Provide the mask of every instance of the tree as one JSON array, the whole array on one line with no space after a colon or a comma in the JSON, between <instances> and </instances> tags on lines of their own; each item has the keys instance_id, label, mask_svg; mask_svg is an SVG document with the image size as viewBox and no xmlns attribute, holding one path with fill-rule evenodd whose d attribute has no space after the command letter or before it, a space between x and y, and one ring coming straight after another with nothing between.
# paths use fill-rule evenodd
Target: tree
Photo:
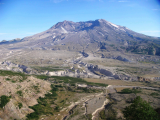
<instances>
[{"instance_id":1,"label":"tree","mask_svg":"<svg viewBox=\"0 0 160 120\"><path fill-rule=\"evenodd\" d=\"M126 119L127 120L160 120L160 118L157 112L151 107L149 103L148 103L139 96L137 97L136 97L131 105L125 108L123 112L124 116Z\"/></svg>"}]
</instances>

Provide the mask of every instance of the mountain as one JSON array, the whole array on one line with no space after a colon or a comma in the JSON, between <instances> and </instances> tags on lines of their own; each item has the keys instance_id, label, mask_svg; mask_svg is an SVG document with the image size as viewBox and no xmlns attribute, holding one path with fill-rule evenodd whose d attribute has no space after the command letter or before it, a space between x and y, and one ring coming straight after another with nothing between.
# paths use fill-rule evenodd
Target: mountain
<instances>
[{"instance_id":1,"label":"mountain","mask_svg":"<svg viewBox=\"0 0 160 120\"><path fill-rule=\"evenodd\" d=\"M16 43L21 41L21 38L17 38L12 40L6 41L8 40L2 40L0 43L1 44L11 44Z\"/></svg>"},{"instance_id":2,"label":"mountain","mask_svg":"<svg viewBox=\"0 0 160 120\"><path fill-rule=\"evenodd\" d=\"M9 41L5 41L0 42L0 120L5 119L48 119L52 120L57 119L73 120L78 119L107 119L111 118L119 119L123 118L122 109L129 105L136 96L136 94L141 95L143 99L150 101L154 109L160 108L159 95L158 91L160 90L160 38L152 37L137 33L125 27L114 24L100 18L99 20L83 22L78 22L66 21L60 22L43 32L21 39L14 39ZM112 103L109 103L110 99Z\"/></svg>"},{"instance_id":3,"label":"mountain","mask_svg":"<svg viewBox=\"0 0 160 120\"><path fill-rule=\"evenodd\" d=\"M43 32L36 34L32 36L26 37L18 41L8 42L3 42L8 44L13 44L13 45L10 49L14 48L18 49L19 48L40 49L64 50L73 51L77 51L81 52L86 51L94 51L101 50L112 51L116 51L131 52L140 54L159 55L160 55L160 38L156 37L147 36L139 33L137 33L123 26L116 25L103 19L97 19L99 20L83 22L78 22L66 21L60 22L53 26L49 29ZM0 44L4 44L1 42Z\"/></svg>"}]
</instances>

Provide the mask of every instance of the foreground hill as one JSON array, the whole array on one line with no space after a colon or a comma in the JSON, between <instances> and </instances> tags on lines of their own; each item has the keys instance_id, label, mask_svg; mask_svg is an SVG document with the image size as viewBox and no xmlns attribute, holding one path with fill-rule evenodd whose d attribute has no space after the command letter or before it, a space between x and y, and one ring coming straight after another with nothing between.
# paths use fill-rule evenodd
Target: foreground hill
<instances>
[{"instance_id":1,"label":"foreground hill","mask_svg":"<svg viewBox=\"0 0 160 120\"><path fill-rule=\"evenodd\" d=\"M160 82L143 83L141 82L132 82L116 80L111 80L89 79L84 80L80 78L66 77L53 76L37 75L32 76L16 72L0 70L0 120L13 120L17 119L28 120L42 120L40 119L49 120L53 120L57 119L70 120L81 119L79 120L98 119L104 120L107 119L116 119L125 120L123 116L123 111L125 107L130 105L137 96L141 96L144 100L148 101L153 108L157 110L160 108L160 104L159 100L160 98L160 94L159 90Z\"/></svg>"}]
</instances>

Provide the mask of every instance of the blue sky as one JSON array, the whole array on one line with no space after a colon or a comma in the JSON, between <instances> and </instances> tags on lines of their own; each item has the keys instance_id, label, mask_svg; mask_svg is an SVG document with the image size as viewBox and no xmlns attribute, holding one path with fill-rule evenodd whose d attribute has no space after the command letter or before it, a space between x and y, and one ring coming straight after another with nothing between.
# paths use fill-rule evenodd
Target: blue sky
<instances>
[{"instance_id":1,"label":"blue sky","mask_svg":"<svg viewBox=\"0 0 160 120\"><path fill-rule=\"evenodd\" d=\"M67 20L75 22L92 20L99 19L104 19L108 21L118 25L125 26L134 31L148 35L160 37L160 0L0 0L0 40L10 40L16 38L24 38L22 37L30 36L48 29L55 24L62 21Z\"/></svg>"}]
</instances>

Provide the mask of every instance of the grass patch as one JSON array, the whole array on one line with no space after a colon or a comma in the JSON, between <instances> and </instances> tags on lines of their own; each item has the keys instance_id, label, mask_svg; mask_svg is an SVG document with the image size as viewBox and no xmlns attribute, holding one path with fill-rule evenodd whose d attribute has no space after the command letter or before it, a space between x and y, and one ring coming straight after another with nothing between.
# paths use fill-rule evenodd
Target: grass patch
<instances>
[{"instance_id":1,"label":"grass patch","mask_svg":"<svg viewBox=\"0 0 160 120\"><path fill-rule=\"evenodd\" d=\"M18 76L22 77L22 80L26 80L28 75L27 75L23 73L10 71L4 70L0 70L0 75L3 76ZM5 80L11 80L9 78Z\"/></svg>"},{"instance_id":2,"label":"grass patch","mask_svg":"<svg viewBox=\"0 0 160 120\"><path fill-rule=\"evenodd\" d=\"M99 83L94 83L85 81L84 79L71 77L65 76L50 76L40 75L35 76L39 79L49 80L50 78L54 78L52 79L56 80L57 83L58 81L61 82L68 83L72 85L74 85L76 83L80 83L89 85L94 86L99 86L104 87L109 86L107 84Z\"/></svg>"}]
</instances>

